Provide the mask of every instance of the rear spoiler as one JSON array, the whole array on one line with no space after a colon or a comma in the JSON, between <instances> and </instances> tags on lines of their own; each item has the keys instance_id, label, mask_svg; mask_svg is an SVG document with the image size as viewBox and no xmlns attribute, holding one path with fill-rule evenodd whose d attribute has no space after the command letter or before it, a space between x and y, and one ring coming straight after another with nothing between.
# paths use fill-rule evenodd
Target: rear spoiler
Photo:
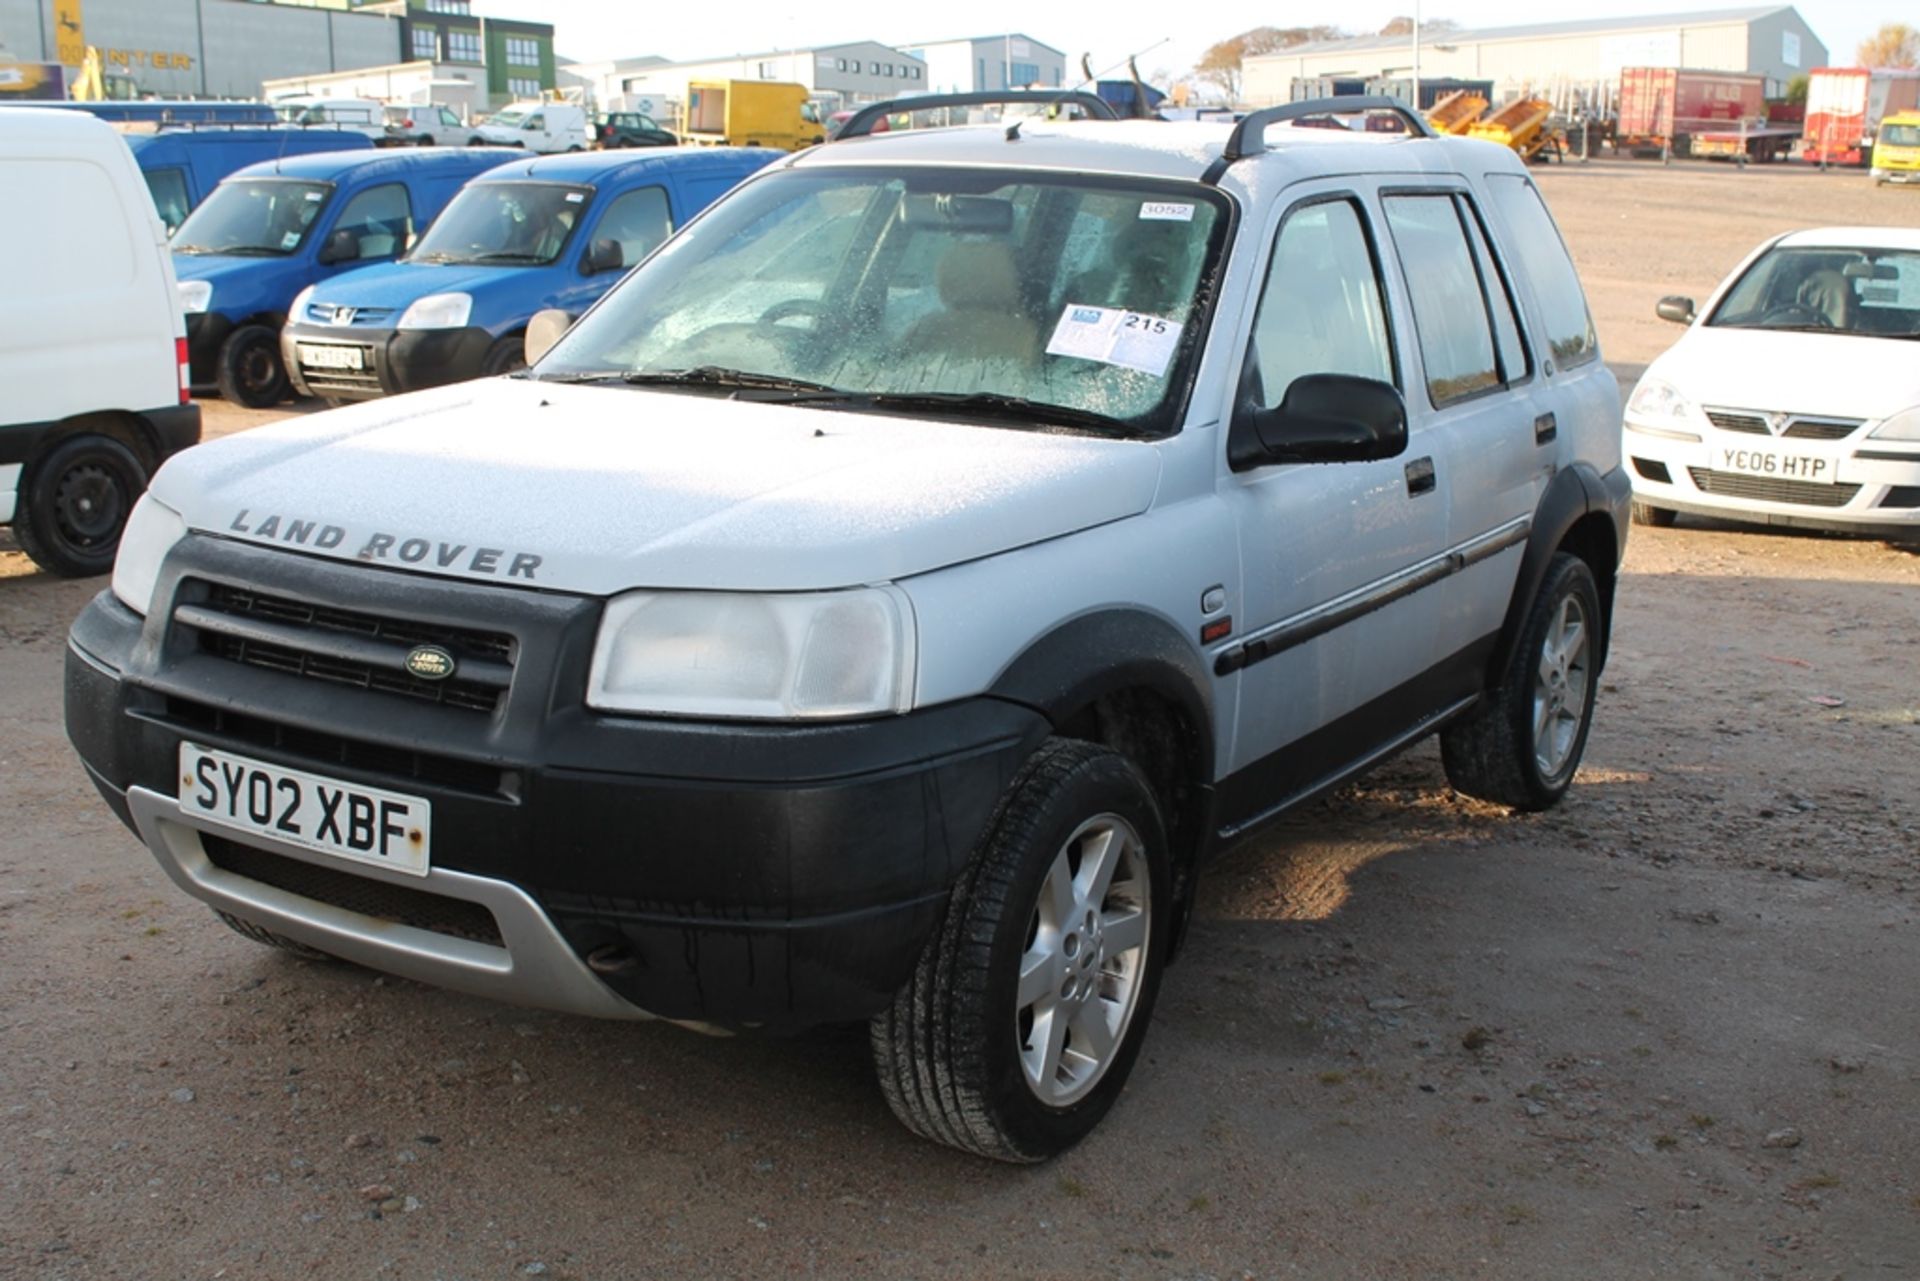
<instances>
[{"instance_id":1,"label":"rear spoiler","mask_svg":"<svg viewBox=\"0 0 1920 1281\"><path fill-rule=\"evenodd\" d=\"M1033 91L1004 90L996 91L916 95L869 104L853 115L835 136L834 142L871 135L878 123L890 115L942 108L988 105L1028 105L1042 108L1063 106L1078 107L1086 118L1109 121L1119 119L1111 105L1093 94L1079 91Z\"/></svg>"}]
</instances>

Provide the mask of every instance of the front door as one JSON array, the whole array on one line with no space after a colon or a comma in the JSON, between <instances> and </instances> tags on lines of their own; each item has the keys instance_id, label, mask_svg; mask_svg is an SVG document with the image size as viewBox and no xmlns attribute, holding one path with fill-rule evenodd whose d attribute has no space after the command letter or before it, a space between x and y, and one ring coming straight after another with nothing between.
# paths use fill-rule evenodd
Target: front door
<instances>
[{"instance_id":1,"label":"front door","mask_svg":"<svg viewBox=\"0 0 1920 1281\"><path fill-rule=\"evenodd\" d=\"M1422 718L1418 692L1407 688L1434 660L1436 593L1423 589L1445 547L1448 523L1447 459L1417 418L1400 457L1364 463L1267 465L1222 473L1221 490L1239 529L1242 568L1235 636L1212 651L1216 664L1237 665L1237 718L1227 780L1220 798L1223 827L1249 824L1400 735ZM1409 396L1402 336L1382 260L1384 242L1365 184L1303 184L1275 227L1238 393L1238 402L1277 407L1294 378L1313 373L1349 374L1394 384Z\"/></svg>"}]
</instances>

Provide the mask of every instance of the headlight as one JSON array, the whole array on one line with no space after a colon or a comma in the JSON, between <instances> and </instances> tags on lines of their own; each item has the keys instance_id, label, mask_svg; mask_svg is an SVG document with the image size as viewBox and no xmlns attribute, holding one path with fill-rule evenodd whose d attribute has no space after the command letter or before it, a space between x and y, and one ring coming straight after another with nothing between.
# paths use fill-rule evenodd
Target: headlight
<instances>
[{"instance_id":1,"label":"headlight","mask_svg":"<svg viewBox=\"0 0 1920 1281\"><path fill-rule=\"evenodd\" d=\"M290 319L294 323L299 323L307 320L306 308L316 289L316 285L309 285L297 294L290 305L289 312Z\"/></svg>"},{"instance_id":2,"label":"headlight","mask_svg":"<svg viewBox=\"0 0 1920 1281\"><path fill-rule=\"evenodd\" d=\"M788 595L710 592L634 592L609 602L595 644L587 698L589 705L608 710L726 718L815 719L904 712L910 708L916 649L911 607L899 589L887 587Z\"/></svg>"},{"instance_id":3,"label":"headlight","mask_svg":"<svg viewBox=\"0 0 1920 1281\"><path fill-rule=\"evenodd\" d=\"M470 315L472 300L469 294L456 292L425 295L409 306L398 321L397 328L401 330L415 330L457 328L465 325Z\"/></svg>"},{"instance_id":4,"label":"headlight","mask_svg":"<svg viewBox=\"0 0 1920 1281\"><path fill-rule=\"evenodd\" d=\"M212 289L211 282L204 280L177 281L177 295L184 314L198 314L206 312L210 304Z\"/></svg>"},{"instance_id":5,"label":"headlight","mask_svg":"<svg viewBox=\"0 0 1920 1281\"><path fill-rule=\"evenodd\" d=\"M122 533L111 577L111 591L127 606L143 616L148 613L162 562L167 553L188 532L183 517L148 493L141 496L130 515Z\"/></svg>"},{"instance_id":6,"label":"headlight","mask_svg":"<svg viewBox=\"0 0 1920 1281\"><path fill-rule=\"evenodd\" d=\"M1869 435L1873 439L1906 442L1920 442L1920 406L1916 406L1891 416Z\"/></svg>"},{"instance_id":7,"label":"headlight","mask_svg":"<svg viewBox=\"0 0 1920 1281\"><path fill-rule=\"evenodd\" d=\"M1629 413L1643 418L1678 423L1691 423L1693 410L1689 401L1672 385L1659 379L1643 377L1630 398L1627 407Z\"/></svg>"}]
</instances>

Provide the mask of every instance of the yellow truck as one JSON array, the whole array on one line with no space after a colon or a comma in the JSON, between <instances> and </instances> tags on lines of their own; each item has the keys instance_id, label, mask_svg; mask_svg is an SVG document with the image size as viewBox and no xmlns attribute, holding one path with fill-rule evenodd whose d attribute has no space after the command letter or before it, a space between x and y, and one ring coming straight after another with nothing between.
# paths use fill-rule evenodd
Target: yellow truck
<instances>
[{"instance_id":1,"label":"yellow truck","mask_svg":"<svg viewBox=\"0 0 1920 1281\"><path fill-rule=\"evenodd\" d=\"M747 80L693 81L689 85L678 131L687 144L758 146L794 151L824 141L825 133L817 107L808 100L808 88L798 83Z\"/></svg>"},{"instance_id":2,"label":"yellow truck","mask_svg":"<svg viewBox=\"0 0 1920 1281\"><path fill-rule=\"evenodd\" d=\"M1892 182L1911 183L1920 181L1920 111L1905 111L1886 115L1882 120L1875 139L1871 156L1871 173L1877 185Z\"/></svg>"}]
</instances>

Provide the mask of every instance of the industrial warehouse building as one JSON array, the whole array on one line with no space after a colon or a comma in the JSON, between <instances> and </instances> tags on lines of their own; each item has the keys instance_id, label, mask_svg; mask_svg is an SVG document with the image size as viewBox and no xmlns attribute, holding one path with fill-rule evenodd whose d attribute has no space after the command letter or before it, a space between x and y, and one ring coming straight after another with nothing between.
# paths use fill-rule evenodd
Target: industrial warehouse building
<instances>
[{"instance_id":1,"label":"industrial warehouse building","mask_svg":"<svg viewBox=\"0 0 1920 1281\"><path fill-rule=\"evenodd\" d=\"M1828 63L1828 49L1792 6L1768 5L1737 9L1545 23L1422 33L1418 70L1422 79L1449 78L1493 81L1499 98L1529 92L1560 99L1569 91L1607 101L1623 66L1657 66L1757 73L1766 76L1768 97L1783 96L1789 80ZM1411 36L1357 38L1313 43L1244 60L1242 96L1248 105L1262 106L1289 101L1296 78L1409 76L1414 64Z\"/></svg>"},{"instance_id":2,"label":"industrial warehouse building","mask_svg":"<svg viewBox=\"0 0 1920 1281\"><path fill-rule=\"evenodd\" d=\"M88 46L99 48L104 72L128 79L145 96L251 98L261 95L263 82L423 61L446 65L478 82L478 107L554 88L553 28L547 24L481 18L471 13L469 0L289 0L0 0L0 42L17 60L77 66L80 58L61 55Z\"/></svg>"},{"instance_id":3,"label":"industrial warehouse building","mask_svg":"<svg viewBox=\"0 0 1920 1281\"><path fill-rule=\"evenodd\" d=\"M910 44L901 47L925 63L929 90L936 92L979 92L1035 86L1060 88L1065 82L1066 54L1020 33L1005 34Z\"/></svg>"},{"instance_id":4,"label":"industrial warehouse building","mask_svg":"<svg viewBox=\"0 0 1920 1281\"><path fill-rule=\"evenodd\" d=\"M837 108L926 91L924 63L896 48L870 41L735 55L679 62L647 57L566 64L562 81L585 85L598 105L646 110L649 102L657 113L665 110L662 104L684 102L688 83L695 81L742 79L790 82L806 86L811 99Z\"/></svg>"}]
</instances>

